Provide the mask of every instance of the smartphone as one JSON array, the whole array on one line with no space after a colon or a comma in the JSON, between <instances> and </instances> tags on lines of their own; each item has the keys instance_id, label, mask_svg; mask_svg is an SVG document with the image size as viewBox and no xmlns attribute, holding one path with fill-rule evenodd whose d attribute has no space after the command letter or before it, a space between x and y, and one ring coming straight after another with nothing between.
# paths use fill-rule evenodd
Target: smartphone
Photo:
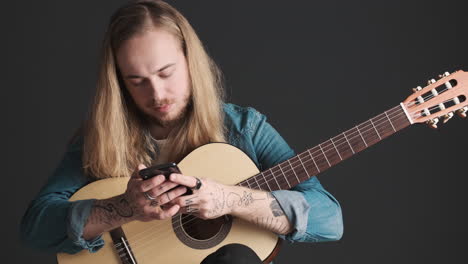
<instances>
[{"instance_id":1,"label":"smartphone","mask_svg":"<svg viewBox=\"0 0 468 264\"><path fill-rule=\"evenodd\" d=\"M158 175L164 175L168 180L171 173L181 173L176 163L171 162L171 163L162 164L153 166L140 170L139 173L142 179L146 180Z\"/></svg>"}]
</instances>

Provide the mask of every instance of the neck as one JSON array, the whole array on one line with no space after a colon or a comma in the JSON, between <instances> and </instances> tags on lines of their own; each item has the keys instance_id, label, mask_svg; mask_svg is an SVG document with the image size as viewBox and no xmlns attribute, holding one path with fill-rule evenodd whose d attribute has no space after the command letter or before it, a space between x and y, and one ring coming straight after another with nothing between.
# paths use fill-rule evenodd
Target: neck
<instances>
[{"instance_id":1,"label":"neck","mask_svg":"<svg viewBox=\"0 0 468 264\"><path fill-rule=\"evenodd\" d=\"M151 124L150 127L150 131L151 135L154 139L159 140L166 139L171 131L172 131L173 127L164 127L157 124Z\"/></svg>"},{"instance_id":2,"label":"neck","mask_svg":"<svg viewBox=\"0 0 468 264\"><path fill-rule=\"evenodd\" d=\"M271 191L283 189L288 189L316 175L365 149L411 124L402 106L399 105L330 139L287 160L267 170L237 184L251 188L267 190Z\"/></svg>"}]
</instances>

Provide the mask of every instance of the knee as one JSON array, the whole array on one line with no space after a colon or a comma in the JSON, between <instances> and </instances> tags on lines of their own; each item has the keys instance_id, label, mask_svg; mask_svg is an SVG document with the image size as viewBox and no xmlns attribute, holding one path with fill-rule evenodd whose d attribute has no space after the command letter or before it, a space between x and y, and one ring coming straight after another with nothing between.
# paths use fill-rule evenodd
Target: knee
<instances>
[{"instance_id":1,"label":"knee","mask_svg":"<svg viewBox=\"0 0 468 264\"><path fill-rule=\"evenodd\" d=\"M250 247L240 244L229 244L220 248L215 252L210 255L201 262L201 264L209 264L214 263L225 264L248 263L262 263L261 259L257 255Z\"/></svg>"}]
</instances>

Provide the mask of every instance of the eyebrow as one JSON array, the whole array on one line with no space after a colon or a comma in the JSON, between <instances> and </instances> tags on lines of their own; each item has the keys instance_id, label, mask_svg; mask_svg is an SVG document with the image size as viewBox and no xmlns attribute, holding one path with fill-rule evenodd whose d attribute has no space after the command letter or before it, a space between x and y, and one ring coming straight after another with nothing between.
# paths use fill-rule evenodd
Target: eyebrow
<instances>
[{"instance_id":1,"label":"eyebrow","mask_svg":"<svg viewBox=\"0 0 468 264\"><path fill-rule=\"evenodd\" d=\"M170 63L153 72L150 74L153 74L163 71L168 68L176 64L174 63ZM137 75L132 74L125 76L125 79L133 79L138 78L142 78L144 77Z\"/></svg>"}]
</instances>

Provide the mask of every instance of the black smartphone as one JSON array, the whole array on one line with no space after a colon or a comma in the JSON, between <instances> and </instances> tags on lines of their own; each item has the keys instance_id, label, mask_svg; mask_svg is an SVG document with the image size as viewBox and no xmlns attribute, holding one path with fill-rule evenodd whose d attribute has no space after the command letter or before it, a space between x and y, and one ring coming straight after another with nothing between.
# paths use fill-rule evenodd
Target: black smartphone
<instances>
[{"instance_id":1,"label":"black smartphone","mask_svg":"<svg viewBox=\"0 0 468 264\"><path fill-rule=\"evenodd\" d=\"M153 166L143 169L139 171L139 175L143 178L142 179L146 180L158 175L163 175L168 179L171 173L181 173L176 163L171 162L171 163L162 164Z\"/></svg>"}]
</instances>

